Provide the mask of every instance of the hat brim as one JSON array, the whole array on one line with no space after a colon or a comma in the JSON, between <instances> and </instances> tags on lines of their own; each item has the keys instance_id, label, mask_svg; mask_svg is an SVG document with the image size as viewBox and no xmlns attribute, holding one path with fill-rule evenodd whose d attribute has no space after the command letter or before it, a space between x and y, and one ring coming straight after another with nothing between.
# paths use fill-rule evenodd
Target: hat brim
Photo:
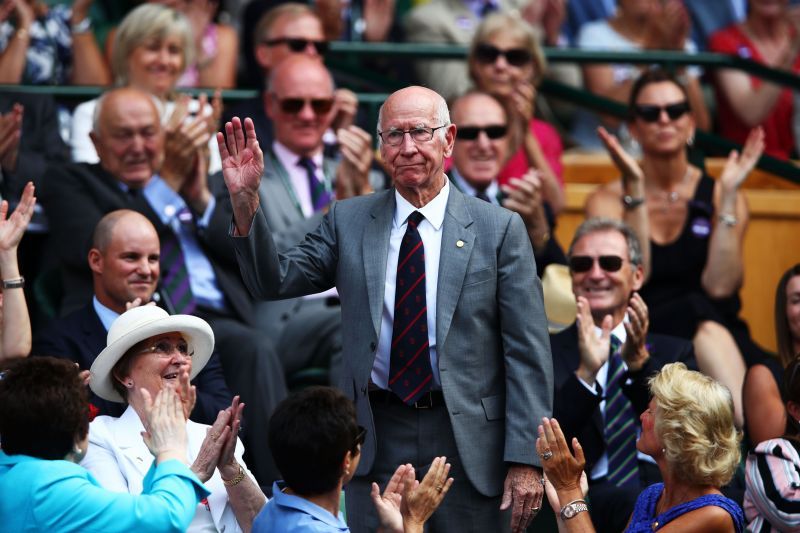
<instances>
[{"instance_id":1,"label":"hat brim","mask_svg":"<svg viewBox=\"0 0 800 533\"><path fill-rule=\"evenodd\" d=\"M91 374L90 385L91 390L98 396L106 400L122 403L127 402L113 387L112 369L127 351L136 344L151 337L167 333L177 332L184 336L189 346L189 350L193 353L190 379L194 378L204 367L210 358L214 347L214 335L209 325L202 319L189 315L173 315L146 323L130 331L122 337L106 347L96 358L90 369Z\"/></svg>"}]
</instances>

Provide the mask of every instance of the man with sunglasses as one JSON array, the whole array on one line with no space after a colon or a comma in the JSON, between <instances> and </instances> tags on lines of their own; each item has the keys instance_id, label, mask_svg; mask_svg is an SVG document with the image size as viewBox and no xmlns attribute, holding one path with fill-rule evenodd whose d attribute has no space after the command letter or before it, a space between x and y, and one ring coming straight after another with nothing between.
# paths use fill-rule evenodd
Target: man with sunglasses
<instances>
[{"instance_id":1,"label":"man with sunglasses","mask_svg":"<svg viewBox=\"0 0 800 533\"><path fill-rule=\"evenodd\" d=\"M640 243L632 229L622 222L609 219L596 218L585 221L578 227L568 252L573 291L577 299L576 323L551 338L555 382L554 397L554 417L558 419L567 438L577 437L583 447L590 484L589 495L593 504L592 518L598 531L623 531L641 489L659 480L658 469L649 457L635 451L640 413L648 406L647 378L667 363L681 361L691 368L696 367L692 345L683 339L648 333L648 309L638 292L644 280Z\"/></svg>"},{"instance_id":2,"label":"man with sunglasses","mask_svg":"<svg viewBox=\"0 0 800 533\"><path fill-rule=\"evenodd\" d=\"M257 194L264 162L251 122L235 119L217 136L234 211L232 234L240 267L253 294L267 298L298 296L337 286L342 303L343 373L338 385L355 402L359 421L368 431L356 477L347 487L348 520L352 531L374 530L379 524L371 503L371 482L387 483L398 464L410 462L423 469L442 454L451 460L454 482L449 495L428 523L431 531L523 531L542 506L541 461L534 448L537 416L551 412L552 373L541 288L525 226L517 214L463 194L451 186L443 170L444 159L451 154L456 132L443 98L424 87L409 87L391 94L380 109L378 128L382 158L393 180L393 189L333 203L320 225L296 246L280 254L263 213L277 206Z\"/></svg>"},{"instance_id":3,"label":"man with sunglasses","mask_svg":"<svg viewBox=\"0 0 800 533\"><path fill-rule=\"evenodd\" d=\"M491 95L473 90L455 100L452 105L452 116L454 123L458 126L449 175L454 186L464 193L497 205L501 205L518 213L524 222L534 251L537 273L541 277L547 265L555 263L566 264L566 256L550 231L555 220L552 211L542 198L540 177L532 168L524 175L510 180L509 184L500 187L496 179L508 157L509 147L509 133L506 113L502 105Z\"/></svg>"}]
</instances>

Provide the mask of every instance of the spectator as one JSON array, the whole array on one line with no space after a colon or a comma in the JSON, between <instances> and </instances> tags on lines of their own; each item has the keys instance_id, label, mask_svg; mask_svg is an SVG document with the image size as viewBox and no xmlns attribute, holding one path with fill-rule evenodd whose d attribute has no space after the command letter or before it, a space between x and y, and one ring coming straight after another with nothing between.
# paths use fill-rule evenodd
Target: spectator
<instances>
[{"instance_id":1,"label":"spectator","mask_svg":"<svg viewBox=\"0 0 800 533\"><path fill-rule=\"evenodd\" d=\"M162 305L172 313L195 314L209 322L213 328L227 384L249 404L245 441L260 444L250 446L248 462L262 483L270 485L277 475L267 450L259 447L266 439L266 428L272 409L287 395L284 373L271 339L255 326L252 298L243 283L228 234L231 210L227 192L221 191L218 199L210 192L205 171L192 164L193 145L178 146L176 153L190 156L165 157L165 142L156 107L150 95L131 87L111 90L99 100L92 138L100 155L100 164L75 163L51 169L48 183L42 192L42 199L51 221L51 247L57 255L65 291L62 314L85 306L92 293L91 273L86 264L94 228L104 215L114 210L128 208L145 215L156 228L161 243ZM205 132L202 118L196 118L192 131Z\"/></svg>"},{"instance_id":2,"label":"spectator","mask_svg":"<svg viewBox=\"0 0 800 533\"><path fill-rule=\"evenodd\" d=\"M47 328L38 332L34 341L33 354L61 357L74 361L82 369L88 370L105 346L108 332L114 320L130 306L145 305L151 302L160 278L160 242L156 230L146 217L132 210L117 210L105 215L95 227L91 248L88 254L88 265L92 272L93 295L86 305L62 318L55 318ZM199 423L213 423L219 411L228 405L233 397L225 383L218 353L214 353L208 363L199 373L194 383L197 387L197 403L190 418ZM124 413L125 405L107 401L92 393L91 402L97 409L97 414L118 417Z\"/></svg>"},{"instance_id":3,"label":"spectator","mask_svg":"<svg viewBox=\"0 0 800 533\"><path fill-rule=\"evenodd\" d=\"M356 424L356 413L352 402L335 388L312 387L290 397L277 407L270 422L270 447L284 479L275 483L273 490L274 498L266 505L253 524L253 532L260 533L292 531L350 532L339 511L342 487L351 480L356 471L367 430ZM445 457L436 457L421 483L415 483L413 466L400 465L381 496L377 484L373 484L371 496L381 519L381 530L393 533L422 533L424 523L442 501L454 480L447 477L450 467Z\"/></svg>"},{"instance_id":4,"label":"spectator","mask_svg":"<svg viewBox=\"0 0 800 533\"><path fill-rule=\"evenodd\" d=\"M508 14L492 14L485 18L476 31L470 49L468 61L471 78L478 89L493 95L503 103L509 118L511 149L509 159L498 176L499 184L506 185L511 178L521 178L530 168L538 171L542 185L542 197L557 215L564 206L563 182L561 161L562 147L558 133L551 125L534 118L534 109L537 98L536 88L547 70L546 60L531 26L516 16Z\"/></svg>"},{"instance_id":5,"label":"spectator","mask_svg":"<svg viewBox=\"0 0 800 533\"><path fill-rule=\"evenodd\" d=\"M182 14L167 7L156 4L145 4L136 8L125 17L116 32L111 63L116 85L142 90L156 96L160 106L160 115L166 127L168 159L181 156L172 152L172 147L181 142L186 136L213 135L218 129L217 121L221 112L221 103L217 95L212 106L206 106L204 94L198 101L185 98L177 99L174 91L179 77L188 65L192 64L194 55L190 23ZM73 115L70 140L73 161L77 162L98 163L99 157L90 136L94 124L98 98L78 105ZM219 155L215 147L199 145L196 151L197 163L207 165L208 174L221 170ZM205 131L191 127L192 119L205 118Z\"/></svg>"},{"instance_id":6,"label":"spectator","mask_svg":"<svg viewBox=\"0 0 800 533\"><path fill-rule=\"evenodd\" d=\"M689 40L690 20L681 0L618 0L616 13L612 18L588 23L581 28L577 42L579 48L589 50L633 51L654 49L695 51L697 47ZM628 102L635 81L641 73L640 67L629 64L586 64L583 68L584 83L588 90L600 96L622 103ZM586 109L578 111L573 124L572 137L581 147L597 150L603 148L596 135L596 128L602 124L619 137L628 151L632 150L633 145L624 124L617 119L605 116L601 118ZM678 76L683 79L692 116L697 127L708 131L711 123L698 79L700 73L695 69L679 69Z\"/></svg>"},{"instance_id":7,"label":"spectator","mask_svg":"<svg viewBox=\"0 0 800 533\"><path fill-rule=\"evenodd\" d=\"M543 180L540 172L530 169L513 179L506 185L500 186L498 176L509 152L510 132L505 109L495 97L485 93L469 92L451 104L453 121L458 126L449 174L452 184L465 194L476 197L496 205L502 205L518 213L524 222L533 248L537 271L540 279L549 263L566 264L566 258L553 233L555 221L552 212L542 198Z\"/></svg>"},{"instance_id":8,"label":"spectator","mask_svg":"<svg viewBox=\"0 0 800 533\"><path fill-rule=\"evenodd\" d=\"M71 7L60 5L50 6L46 3L33 0L6 0L0 11L0 83L11 84L56 85L107 85L110 81L109 73L91 30L91 20L88 15L93 0L74 0ZM15 26L4 20L12 11L14 16Z\"/></svg>"},{"instance_id":9,"label":"spectator","mask_svg":"<svg viewBox=\"0 0 800 533\"><path fill-rule=\"evenodd\" d=\"M23 290L25 281L20 275L17 258L17 249L33 213L36 202L33 183L29 182L24 188L21 200L10 217L6 218L10 204L4 200L0 204L0 276L2 280L2 291L0 291L0 360L22 357L26 357L31 349L31 325L25 295Z\"/></svg>"},{"instance_id":10,"label":"spectator","mask_svg":"<svg viewBox=\"0 0 800 533\"><path fill-rule=\"evenodd\" d=\"M77 532L94 530L111 532L146 531L182 531L189 525L197 504L210 493L186 465L186 425L175 388L166 388L151 401L149 396L143 407L142 437L138 433L132 438L140 442L150 465L139 496L105 491L90 474L78 464L86 453L88 442L88 404L85 385L73 363L51 358L31 358L14 362L0 376L0 430L4 446L0 454L0 513L3 517L3 529L8 532L37 531Z\"/></svg>"},{"instance_id":11,"label":"spectator","mask_svg":"<svg viewBox=\"0 0 800 533\"><path fill-rule=\"evenodd\" d=\"M792 130L793 105L791 88L764 81L740 70L722 69L716 73L715 86L717 97L720 134L740 144L744 144L748 131L757 126L763 127L765 134L765 153L783 159L789 158L795 147L795 139ZM798 8L789 8L787 1L749 0L747 18L741 23L732 25L714 34L709 41L709 49L714 52L734 55L761 63L773 68L786 70L796 73L800 72L800 18Z\"/></svg>"},{"instance_id":12,"label":"spectator","mask_svg":"<svg viewBox=\"0 0 800 533\"><path fill-rule=\"evenodd\" d=\"M752 131L742 154L732 152L717 183L688 162L686 146L692 142L695 126L686 89L665 71L653 70L643 74L631 87L628 128L641 147L644 156L640 164L623 149L617 138L601 128L598 133L622 175L621 181L603 185L589 197L586 206L587 217L602 216L625 220L636 232L642 244L646 281L640 293L650 310L651 330L693 341L699 369L727 386L733 394L737 426L743 425L741 394L746 362L759 358L763 351L750 339L746 324L738 318L739 304L738 293L743 277L742 245L748 218L746 202L738 191L763 151L763 131Z\"/></svg>"},{"instance_id":13,"label":"spectator","mask_svg":"<svg viewBox=\"0 0 800 533\"><path fill-rule=\"evenodd\" d=\"M787 424L786 412L783 406L785 399L782 393L781 385L783 381L784 371L800 353L800 264L796 264L785 272L777 284L775 298L774 319L778 350L778 359L768 355L748 368L743 391L744 411L749 440L753 444L779 437L786 432Z\"/></svg>"},{"instance_id":14,"label":"spectator","mask_svg":"<svg viewBox=\"0 0 800 533\"><path fill-rule=\"evenodd\" d=\"M730 391L712 379L697 372L687 370L683 363L671 363L649 380L652 397L647 409L641 415L642 432L637 442L637 449L653 457L657 464L664 482L651 485L642 492L637 501L626 530L631 533L642 533L657 530L691 532L744 532L744 518L738 503L722 495L719 489L733 477L740 459L740 435L733 425L733 408ZM573 457L557 420L543 419L536 446L542 457L548 481L548 500L561 519L560 528L568 532L593 532L580 482L585 461L583 450L577 438L572 437Z\"/></svg>"},{"instance_id":15,"label":"spectator","mask_svg":"<svg viewBox=\"0 0 800 533\"><path fill-rule=\"evenodd\" d=\"M593 522L599 531L623 531L641 489L661 479L651 457L636 450L635 439L641 428L637 415L646 409L648 398L647 379L667 364L677 361L695 366L692 344L685 340L649 332L648 308L638 293L644 278L640 244L630 227L619 221L596 218L586 221L578 227L569 250L569 258L572 289L577 299L577 315L574 324L551 338L554 372L554 416L560 420L566 434L579 437L586 453L590 486L589 495L594 505Z\"/></svg>"},{"instance_id":16,"label":"spectator","mask_svg":"<svg viewBox=\"0 0 800 533\"><path fill-rule=\"evenodd\" d=\"M787 366L782 384L786 395L785 410L788 414L784 432L759 443L748 454L745 470L746 488L744 502L744 508L747 521L748 531L770 532L797 531L800 520L797 505L800 487L800 371L800 358L795 357Z\"/></svg>"},{"instance_id":17,"label":"spectator","mask_svg":"<svg viewBox=\"0 0 800 533\"><path fill-rule=\"evenodd\" d=\"M236 396L228 409L220 411L212 426L197 424L187 419L194 403L195 388L188 383L203 368L213 352L214 335L209 325L202 319L187 315L169 315L163 310L154 306L141 306L128 310L116 319L109 330L107 345L92 364L90 385L93 392L105 400L127 403L128 407L121 417L99 416L89 426L89 448L81 463L107 490L140 494L151 460L139 439L147 411L147 399L174 388L180 393L186 426L187 452L192 470L210 491L207 499L199 504L188 531L202 531L214 526L219 531L240 531L249 529L253 519L265 502L265 498L242 460L243 447L238 435L243 405Z\"/></svg>"}]
</instances>

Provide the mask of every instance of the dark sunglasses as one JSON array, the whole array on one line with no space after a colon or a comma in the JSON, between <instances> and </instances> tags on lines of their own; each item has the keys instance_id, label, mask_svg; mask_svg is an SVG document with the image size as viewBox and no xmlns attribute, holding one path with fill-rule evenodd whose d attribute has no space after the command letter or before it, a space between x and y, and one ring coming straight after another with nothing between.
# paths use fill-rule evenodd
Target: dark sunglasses
<instances>
[{"instance_id":1,"label":"dark sunglasses","mask_svg":"<svg viewBox=\"0 0 800 533\"><path fill-rule=\"evenodd\" d=\"M661 115L662 111L666 112L670 120L675 120L690 111L690 106L687 100L665 106L649 105L634 105L634 115L640 118L646 122L654 122L658 121Z\"/></svg>"},{"instance_id":2,"label":"dark sunglasses","mask_svg":"<svg viewBox=\"0 0 800 533\"><path fill-rule=\"evenodd\" d=\"M478 44L475 49L474 56L477 61L486 64L493 64L499 56L503 56L510 65L517 67L523 66L531 62L532 56L530 52L523 48L515 48L503 50L491 45L485 44Z\"/></svg>"},{"instance_id":3,"label":"dark sunglasses","mask_svg":"<svg viewBox=\"0 0 800 533\"><path fill-rule=\"evenodd\" d=\"M308 102L310 104L315 114L320 115L327 114L332 108L334 102L332 98L326 99L322 98L318 99L287 98L278 100L280 108L284 113L291 114L296 114L300 112Z\"/></svg>"},{"instance_id":4,"label":"dark sunglasses","mask_svg":"<svg viewBox=\"0 0 800 533\"><path fill-rule=\"evenodd\" d=\"M492 125L490 126L481 127L473 126L465 126L457 128L456 137L457 139L468 140L476 140L481 132L484 132L489 139L498 139L504 137L506 134L508 129L506 125Z\"/></svg>"},{"instance_id":5,"label":"dark sunglasses","mask_svg":"<svg viewBox=\"0 0 800 533\"><path fill-rule=\"evenodd\" d=\"M262 42L271 47L286 44L291 51L297 53L303 52L309 44L313 45L318 55L323 55L329 50L329 43L326 41L316 41L299 38L277 38Z\"/></svg>"},{"instance_id":6,"label":"dark sunglasses","mask_svg":"<svg viewBox=\"0 0 800 533\"><path fill-rule=\"evenodd\" d=\"M581 273L588 272L594 264L595 258L591 256L572 256L569 260L569 266L571 271L575 273ZM623 262L623 258L619 256L609 255L597 256L597 260L600 267L607 272L616 272L621 269Z\"/></svg>"}]
</instances>

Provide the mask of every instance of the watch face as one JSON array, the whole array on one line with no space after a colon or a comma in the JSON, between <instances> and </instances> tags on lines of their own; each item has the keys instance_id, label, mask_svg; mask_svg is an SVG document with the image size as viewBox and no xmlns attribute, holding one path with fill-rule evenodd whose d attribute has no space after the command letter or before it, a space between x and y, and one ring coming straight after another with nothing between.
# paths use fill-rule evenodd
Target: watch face
<instances>
[{"instance_id":1,"label":"watch face","mask_svg":"<svg viewBox=\"0 0 800 533\"><path fill-rule=\"evenodd\" d=\"M574 506L570 505L565 508L564 511L565 518L571 518L576 515L576 511Z\"/></svg>"}]
</instances>

